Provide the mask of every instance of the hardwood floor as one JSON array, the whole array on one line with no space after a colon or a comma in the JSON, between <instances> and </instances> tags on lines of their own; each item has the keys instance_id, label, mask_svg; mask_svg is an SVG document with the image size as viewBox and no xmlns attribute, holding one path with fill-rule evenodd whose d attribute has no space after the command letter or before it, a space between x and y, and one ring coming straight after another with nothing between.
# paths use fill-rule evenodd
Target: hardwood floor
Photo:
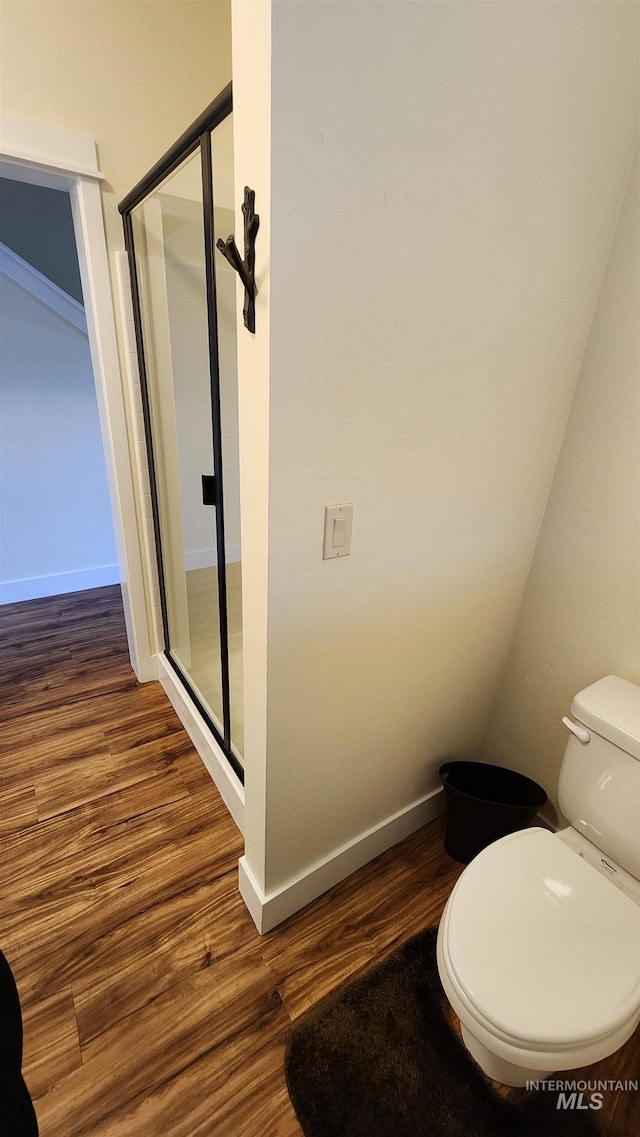
<instances>
[{"instance_id":1,"label":"hardwood floor","mask_svg":"<svg viewBox=\"0 0 640 1137\"><path fill-rule=\"evenodd\" d=\"M326 993L377 961L411 934L436 921L460 869L442 850L443 823L435 822L348 879L269 935L260 939L237 891L237 864L243 841L158 683L138 685L129 666L119 589L105 589L0 608L2 727L0 738L0 943L16 975L22 1001L25 1032L25 1076L35 1102L42 1137L301 1137L283 1079L283 1048L292 1022ZM631 1094L607 1093L598 1119L607 1137L629 1137L640 1130L638 1103ZM615 1056L584 1073L591 1078L637 1078L640 1032Z\"/></svg>"}]
</instances>

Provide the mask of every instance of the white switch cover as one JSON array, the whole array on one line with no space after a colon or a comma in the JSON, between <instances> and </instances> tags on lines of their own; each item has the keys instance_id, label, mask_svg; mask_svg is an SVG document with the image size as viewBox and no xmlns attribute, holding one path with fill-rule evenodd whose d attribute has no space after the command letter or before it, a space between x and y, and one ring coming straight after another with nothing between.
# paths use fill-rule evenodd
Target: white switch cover
<instances>
[{"instance_id":1,"label":"white switch cover","mask_svg":"<svg viewBox=\"0 0 640 1137\"><path fill-rule=\"evenodd\" d=\"M323 559L329 559L350 554L353 511L353 503L344 503L325 507Z\"/></svg>"}]
</instances>

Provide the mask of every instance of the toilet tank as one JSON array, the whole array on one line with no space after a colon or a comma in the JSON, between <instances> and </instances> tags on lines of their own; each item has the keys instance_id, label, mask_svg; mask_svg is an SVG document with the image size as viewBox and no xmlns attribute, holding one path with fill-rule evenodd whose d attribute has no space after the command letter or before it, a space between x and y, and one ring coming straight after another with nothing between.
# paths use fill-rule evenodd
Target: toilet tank
<instances>
[{"instance_id":1,"label":"toilet tank","mask_svg":"<svg viewBox=\"0 0 640 1137\"><path fill-rule=\"evenodd\" d=\"M615 862L636 878L640 878L640 687L618 677L610 675L589 686L574 697L570 713L577 724L587 730L583 742L571 732L561 767L558 788L558 802L562 813L572 826Z\"/></svg>"}]
</instances>

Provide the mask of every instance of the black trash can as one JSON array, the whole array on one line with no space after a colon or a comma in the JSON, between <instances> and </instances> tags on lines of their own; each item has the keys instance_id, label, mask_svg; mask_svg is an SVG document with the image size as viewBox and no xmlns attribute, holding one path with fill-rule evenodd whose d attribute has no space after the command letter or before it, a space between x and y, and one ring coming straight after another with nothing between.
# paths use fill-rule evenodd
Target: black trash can
<instances>
[{"instance_id":1,"label":"black trash can","mask_svg":"<svg viewBox=\"0 0 640 1137\"><path fill-rule=\"evenodd\" d=\"M447 853L455 860L467 865L484 847L501 837L531 825L537 812L547 801L547 794L535 781L515 771L491 764L467 761L450 761L441 766L439 770L446 796L447 822L444 846Z\"/></svg>"}]
</instances>

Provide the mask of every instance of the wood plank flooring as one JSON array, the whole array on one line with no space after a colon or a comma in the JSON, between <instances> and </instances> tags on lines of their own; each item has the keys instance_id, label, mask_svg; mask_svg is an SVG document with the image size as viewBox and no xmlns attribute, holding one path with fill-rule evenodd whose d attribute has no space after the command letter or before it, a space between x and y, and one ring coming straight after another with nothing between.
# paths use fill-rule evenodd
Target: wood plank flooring
<instances>
[{"instance_id":1,"label":"wood plank flooring","mask_svg":"<svg viewBox=\"0 0 640 1137\"><path fill-rule=\"evenodd\" d=\"M119 589L107 588L0 608L0 842L0 942L19 983L25 1026L25 1075L34 1099L43 1137L302 1137L283 1082L283 1050L291 1023L329 991L374 964L408 936L437 920L460 869L442 850L443 823L437 821L358 872L270 934L260 939L237 891L237 861L243 850L241 837L158 683L139 686L129 666ZM628 1137L640 1131L639 1101L630 1094L607 1093L599 1120L605 1137ZM590 1078L638 1078L640 1031L618 1054L584 1073Z\"/></svg>"}]
</instances>

